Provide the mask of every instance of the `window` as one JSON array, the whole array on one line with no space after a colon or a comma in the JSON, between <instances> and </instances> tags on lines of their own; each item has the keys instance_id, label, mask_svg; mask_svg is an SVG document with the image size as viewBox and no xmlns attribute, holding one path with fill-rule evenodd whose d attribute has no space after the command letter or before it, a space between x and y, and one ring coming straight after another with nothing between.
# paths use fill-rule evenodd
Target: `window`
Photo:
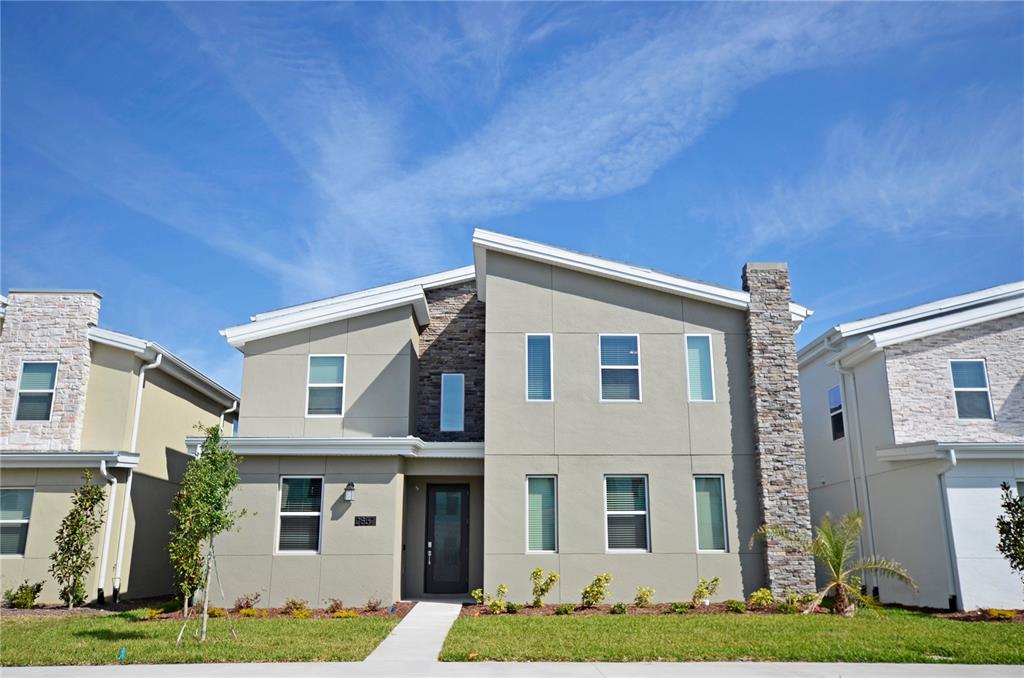
<instances>
[{"instance_id":1,"label":"window","mask_svg":"<svg viewBox=\"0 0 1024 678\"><path fill-rule=\"evenodd\" d=\"M440 431L464 431L464 374L442 374L441 385L441 410Z\"/></svg>"},{"instance_id":2,"label":"window","mask_svg":"<svg viewBox=\"0 0 1024 678\"><path fill-rule=\"evenodd\" d=\"M1016 480L1016 488L1018 497L1024 497L1024 480Z\"/></svg>"},{"instance_id":3,"label":"window","mask_svg":"<svg viewBox=\"0 0 1024 678\"><path fill-rule=\"evenodd\" d=\"M698 549L702 551L726 551L726 543L724 489L724 477L719 475L695 476L695 491Z\"/></svg>"},{"instance_id":4,"label":"window","mask_svg":"<svg viewBox=\"0 0 1024 678\"><path fill-rule=\"evenodd\" d=\"M33 489L11 489L0 489L0 556L24 556L33 496Z\"/></svg>"},{"instance_id":5,"label":"window","mask_svg":"<svg viewBox=\"0 0 1024 678\"><path fill-rule=\"evenodd\" d=\"M690 401L715 401L710 335L686 335L686 345L687 375Z\"/></svg>"},{"instance_id":6,"label":"window","mask_svg":"<svg viewBox=\"0 0 1024 678\"><path fill-rule=\"evenodd\" d=\"M647 476L606 476L606 511L607 551L649 551L647 483Z\"/></svg>"},{"instance_id":7,"label":"window","mask_svg":"<svg viewBox=\"0 0 1024 678\"><path fill-rule=\"evenodd\" d=\"M958 419L991 419L992 415L986 368L984 360L951 360L950 364Z\"/></svg>"},{"instance_id":8,"label":"window","mask_svg":"<svg viewBox=\"0 0 1024 678\"><path fill-rule=\"evenodd\" d=\"M16 421L49 421L52 409L58 362L23 362L16 407Z\"/></svg>"},{"instance_id":9,"label":"window","mask_svg":"<svg viewBox=\"0 0 1024 678\"><path fill-rule=\"evenodd\" d=\"M605 401L641 401L638 335L600 335L600 400Z\"/></svg>"},{"instance_id":10,"label":"window","mask_svg":"<svg viewBox=\"0 0 1024 678\"><path fill-rule=\"evenodd\" d=\"M307 395L307 417L337 417L343 415L344 407L344 388L346 359L345 355L311 355L309 361Z\"/></svg>"},{"instance_id":11,"label":"window","mask_svg":"<svg viewBox=\"0 0 1024 678\"><path fill-rule=\"evenodd\" d=\"M320 551L320 528L322 509L322 499L323 479L319 477L286 477L281 477L278 552L290 552L313 553Z\"/></svg>"},{"instance_id":12,"label":"window","mask_svg":"<svg viewBox=\"0 0 1024 678\"><path fill-rule=\"evenodd\" d=\"M836 385L828 390L828 402L832 436L833 440L838 440L844 438L845 434L841 390L840 386Z\"/></svg>"},{"instance_id":13,"label":"window","mask_svg":"<svg viewBox=\"0 0 1024 678\"><path fill-rule=\"evenodd\" d=\"M553 400L552 385L552 336L545 334L527 334L526 339L527 365L526 370L526 395L528 401L549 401Z\"/></svg>"},{"instance_id":14,"label":"window","mask_svg":"<svg viewBox=\"0 0 1024 678\"><path fill-rule=\"evenodd\" d=\"M555 476L527 476L527 501L528 505L527 528L527 550L533 552L557 552L557 489Z\"/></svg>"}]
</instances>

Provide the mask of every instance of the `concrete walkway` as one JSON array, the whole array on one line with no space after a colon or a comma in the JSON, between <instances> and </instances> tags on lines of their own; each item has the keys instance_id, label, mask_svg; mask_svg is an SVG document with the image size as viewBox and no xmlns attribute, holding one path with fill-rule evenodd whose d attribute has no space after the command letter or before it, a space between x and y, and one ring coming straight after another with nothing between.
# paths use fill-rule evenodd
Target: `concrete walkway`
<instances>
[{"instance_id":1,"label":"concrete walkway","mask_svg":"<svg viewBox=\"0 0 1024 678\"><path fill-rule=\"evenodd\" d=\"M430 602L420 601L413 608L391 632L385 640L364 660L363 664L372 664L402 662L409 663L431 662L436 663L445 639L452 625L458 617L462 607L461 603L449 602Z\"/></svg>"}]
</instances>

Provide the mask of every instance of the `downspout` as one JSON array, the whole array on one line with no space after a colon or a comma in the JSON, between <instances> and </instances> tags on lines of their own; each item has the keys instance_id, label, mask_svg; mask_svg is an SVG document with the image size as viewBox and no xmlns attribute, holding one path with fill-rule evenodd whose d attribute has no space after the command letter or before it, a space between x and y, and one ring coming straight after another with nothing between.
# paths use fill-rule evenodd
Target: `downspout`
<instances>
[{"instance_id":1,"label":"downspout","mask_svg":"<svg viewBox=\"0 0 1024 678\"><path fill-rule=\"evenodd\" d=\"M110 488L100 564L97 600L100 605L105 604L105 596L104 591L105 585L111 533L116 496L117 478L108 472L105 460L101 460L99 470L102 477L109 483Z\"/></svg>"},{"instance_id":2,"label":"downspout","mask_svg":"<svg viewBox=\"0 0 1024 678\"><path fill-rule=\"evenodd\" d=\"M133 469L129 468L124 493L118 538L117 552L114 569L113 586L113 597L114 603L119 602L122 569L133 478ZM163 354L158 353L154 361L141 367L138 380L130 446L130 452L137 453L137 443L145 378L147 369L158 367L162 361Z\"/></svg>"},{"instance_id":3,"label":"downspout","mask_svg":"<svg viewBox=\"0 0 1024 678\"><path fill-rule=\"evenodd\" d=\"M956 612L960 607L959 579L952 536L952 527L950 519L947 493L946 474L957 466L956 449L948 448L948 461L938 473L938 479L945 541L948 559L948 565L947 572L949 579L948 583L952 592L949 599L949 609Z\"/></svg>"},{"instance_id":4,"label":"downspout","mask_svg":"<svg viewBox=\"0 0 1024 678\"><path fill-rule=\"evenodd\" d=\"M850 417L848 417L846 405L849 401L848 392L844 371L837 363L835 366L840 375L841 404L843 405L842 415L844 419L844 431L849 430L843 437L847 457L852 501L855 510L860 512L860 501L857 489L855 469L853 460L854 456L851 442L853 426L850 426ZM833 344L831 336L826 336L825 344L828 349L835 353L841 352L842 348ZM862 552L866 550L862 535L860 539Z\"/></svg>"},{"instance_id":5,"label":"downspout","mask_svg":"<svg viewBox=\"0 0 1024 678\"><path fill-rule=\"evenodd\" d=\"M223 411L220 416L220 428L223 433L223 429L226 415L237 411L239 406L239 401L235 400L230 408Z\"/></svg>"}]
</instances>

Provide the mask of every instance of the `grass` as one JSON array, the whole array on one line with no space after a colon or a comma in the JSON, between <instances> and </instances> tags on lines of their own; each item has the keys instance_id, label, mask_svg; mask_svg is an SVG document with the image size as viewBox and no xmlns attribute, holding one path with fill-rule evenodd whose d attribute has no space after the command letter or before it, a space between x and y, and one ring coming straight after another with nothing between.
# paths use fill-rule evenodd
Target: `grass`
<instances>
[{"instance_id":1,"label":"grass","mask_svg":"<svg viewBox=\"0 0 1024 678\"><path fill-rule=\"evenodd\" d=\"M862 612L854 619L835 618L828 615L746 615L568 616L487 616L458 618L447 638L440 657L444 661L488 660L499 661L716 661L739 660L831 662L912 662L1024 664L1024 624L955 621L906 610L888 609L880 613Z\"/></svg>"},{"instance_id":2,"label":"grass","mask_svg":"<svg viewBox=\"0 0 1024 678\"><path fill-rule=\"evenodd\" d=\"M198 621L191 620L178 648L175 644L182 621L142 621L143 609L114 615L79 615L64 617L20 616L5 615L0 618L0 666L45 665L89 665L114 664L122 647L126 647L126 663L268 662L273 661L358 661L364 659L387 635L399 620L394 617L366 617L353 619L303 620L284 618L254 619L210 619L207 643L200 643L191 635L198 627ZM231 636L231 628L236 630L237 640Z\"/></svg>"}]
</instances>

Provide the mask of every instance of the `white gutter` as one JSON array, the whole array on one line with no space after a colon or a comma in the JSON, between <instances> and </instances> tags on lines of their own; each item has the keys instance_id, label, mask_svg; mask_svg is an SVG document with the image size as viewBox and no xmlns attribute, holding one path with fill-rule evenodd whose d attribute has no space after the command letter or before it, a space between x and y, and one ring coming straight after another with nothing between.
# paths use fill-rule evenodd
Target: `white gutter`
<instances>
[{"instance_id":1,"label":"white gutter","mask_svg":"<svg viewBox=\"0 0 1024 678\"><path fill-rule=\"evenodd\" d=\"M238 411L239 401L235 400L230 408L226 409L221 413L220 418L220 428L223 430L226 415Z\"/></svg>"},{"instance_id":2,"label":"white gutter","mask_svg":"<svg viewBox=\"0 0 1024 678\"><path fill-rule=\"evenodd\" d=\"M110 539L116 495L117 479L107 471L106 460L101 460L99 470L101 475L108 481L110 488L108 499L107 515L105 525L100 565L97 600L100 604L104 604L105 600L104 594L107 566L109 555Z\"/></svg>"}]
</instances>

